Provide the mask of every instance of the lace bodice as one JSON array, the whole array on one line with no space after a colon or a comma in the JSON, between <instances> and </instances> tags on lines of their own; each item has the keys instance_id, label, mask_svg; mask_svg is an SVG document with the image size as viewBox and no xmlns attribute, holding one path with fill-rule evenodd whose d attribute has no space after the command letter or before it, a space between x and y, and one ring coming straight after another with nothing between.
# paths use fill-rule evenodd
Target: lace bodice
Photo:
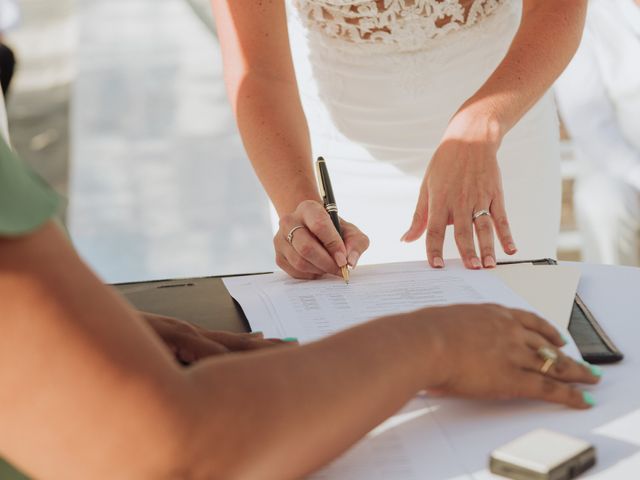
<instances>
[{"instance_id":1,"label":"lace bodice","mask_svg":"<svg viewBox=\"0 0 640 480\"><path fill-rule=\"evenodd\" d=\"M476 24L492 14L497 9L509 0L293 0L303 22L309 29L321 32L329 37L359 44L373 43L404 46L413 45L424 45L427 41Z\"/></svg>"}]
</instances>

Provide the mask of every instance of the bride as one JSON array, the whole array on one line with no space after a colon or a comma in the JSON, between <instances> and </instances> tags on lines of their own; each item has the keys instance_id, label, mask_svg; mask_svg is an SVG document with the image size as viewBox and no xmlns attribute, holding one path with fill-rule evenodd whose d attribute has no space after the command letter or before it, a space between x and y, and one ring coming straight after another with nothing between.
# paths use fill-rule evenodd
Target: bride
<instances>
[{"instance_id":1,"label":"bride","mask_svg":"<svg viewBox=\"0 0 640 480\"><path fill-rule=\"evenodd\" d=\"M458 252L467 268L492 268L498 259L495 246L498 242L506 254L529 258L554 256L560 220L561 193L557 118L549 88L574 54L581 36L587 0L491 0L291 0L212 0L223 56L227 88L247 153L280 218L274 241L277 264L295 278L315 278L326 273L339 274L339 266L356 264L370 243L364 232L375 232L368 260L399 259L397 241L414 242L426 231L426 253L431 267L444 267L443 259ZM317 154L327 158L339 207L359 228L343 219L341 240L320 204L311 158Z\"/></svg>"}]
</instances>

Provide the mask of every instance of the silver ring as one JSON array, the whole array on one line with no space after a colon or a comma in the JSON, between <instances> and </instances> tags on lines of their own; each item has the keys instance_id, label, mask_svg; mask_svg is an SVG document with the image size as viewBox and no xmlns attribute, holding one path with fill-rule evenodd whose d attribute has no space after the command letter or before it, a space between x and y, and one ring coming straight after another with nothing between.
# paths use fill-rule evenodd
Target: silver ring
<instances>
[{"instance_id":1,"label":"silver ring","mask_svg":"<svg viewBox=\"0 0 640 480\"><path fill-rule=\"evenodd\" d=\"M477 219L482 216L491 216L489 210L483 209L482 210L476 211L472 216L473 221L475 221Z\"/></svg>"},{"instance_id":2,"label":"silver ring","mask_svg":"<svg viewBox=\"0 0 640 480\"><path fill-rule=\"evenodd\" d=\"M293 227L289 232L286 237L289 244L292 245L293 237L294 234L296 230L303 228L305 227L303 226L300 225Z\"/></svg>"}]
</instances>

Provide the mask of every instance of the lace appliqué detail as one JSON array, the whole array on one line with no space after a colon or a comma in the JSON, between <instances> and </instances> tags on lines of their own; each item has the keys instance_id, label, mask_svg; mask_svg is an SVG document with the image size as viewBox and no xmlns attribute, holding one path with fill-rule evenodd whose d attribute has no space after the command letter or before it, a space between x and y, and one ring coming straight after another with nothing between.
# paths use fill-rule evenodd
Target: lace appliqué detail
<instances>
[{"instance_id":1,"label":"lace appliqu\u00e9 detail","mask_svg":"<svg viewBox=\"0 0 640 480\"><path fill-rule=\"evenodd\" d=\"M300 13L301 18L308 28L319 31L332 38L345 40L354 43L366 43L393 44L407 48L424 45L426 41L440 37L450 32L469 27L489 16L507 0L470 0L466 2L459 0L293 0Z\"/></svg>"}]
</instances>

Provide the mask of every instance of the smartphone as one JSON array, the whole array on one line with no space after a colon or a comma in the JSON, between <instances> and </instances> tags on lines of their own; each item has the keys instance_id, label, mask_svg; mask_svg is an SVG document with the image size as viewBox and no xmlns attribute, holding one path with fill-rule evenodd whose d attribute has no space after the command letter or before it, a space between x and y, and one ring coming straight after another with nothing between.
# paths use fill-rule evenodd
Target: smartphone
<instances>
[{"instance_id":1,"label":"smartphone","mask_svg":"<svg viewBox=\"0 0 640 480\"><path fill-rule=\"evenodd\" d=\"M596 460L595 448L587 442L570 436L544 429L538 429L520 437L493 451L490 457L490 472L515 480L569 480L575 478L595 464Z\"/></svg>"}]
</instances>

